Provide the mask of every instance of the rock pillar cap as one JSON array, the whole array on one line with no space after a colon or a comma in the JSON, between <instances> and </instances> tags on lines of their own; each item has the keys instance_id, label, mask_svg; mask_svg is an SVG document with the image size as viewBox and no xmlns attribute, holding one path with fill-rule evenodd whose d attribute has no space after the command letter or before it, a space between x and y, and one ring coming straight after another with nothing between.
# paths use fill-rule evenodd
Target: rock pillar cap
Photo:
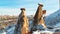
<instances>
[{"instance_id":1,"label":"rock pillar cap","mask_svg":"<svg viewBox=\"0 0 60 34\"><path fill-rule=\"evenodd\" d=\"M42 10L45 11L47 10Z\"/></svg>"},{"instance_id":2,"label":"rock pillar cap","mask_svg":"<svg viewBox=\"0 0 60 34\"><path fill-rule=\"evenodd\" d=\"M38 2L38 5L43 7L43 4L39 4Z\"/></svg>"},{"instance_id":3,"label":"rock pillar cap","mask_svg":"<svg viewBox=\"0 0 60 34\"><path fill-rule=\"evenodd\" d=\"M43 14L47 13L46 12L46 10L43 10Z\"/></svg>"},{"instance_id":4,"label":"rock pillar cap","mask_svg":"<svg viewBox=\"0 0 60 34\"><path fill-rule=\"evenodd\" d=\"M20 10L25 10L25 8L21 8Z\"/></svg>"}]
</instances>

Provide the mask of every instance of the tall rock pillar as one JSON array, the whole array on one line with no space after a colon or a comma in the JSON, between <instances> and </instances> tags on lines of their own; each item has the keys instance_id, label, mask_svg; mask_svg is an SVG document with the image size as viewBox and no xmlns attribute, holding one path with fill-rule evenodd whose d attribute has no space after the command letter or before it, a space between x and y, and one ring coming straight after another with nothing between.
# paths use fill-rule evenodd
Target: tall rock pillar
<instances>
[{"instance_id":1,"label":"tall rock pillar","mask_svg":"<svg viewBox=\"0 0 60 34\"><path fill-rule=\"evenodd\" d=\"M33 30L35 26L35 29L37 29L36 25L37 26L38 25L42 25L45 29L46 27L43 17L43 14L46 14L43 12L47 12L42 10L43 5L41 4L37 4L39 5L35 15L34 17L33 24Z\"/></svg>"},{"instance_id":2,"label":"tall rock pillar","mask_svg":"<svg viewBox=\"0 0 60 34\"><path fill-rule=\"evenodd\" d=\"M23 8L21 8L21 10L23 14L22 13L23 23L21 31L21 34L27 34L28 33L28 29L29 23L28 25L28 20L25 14L25 9Z\"/></svg>"},{"instance_id":3,"label":"tall rock pillar","mask_svg":"<svg viewBox=\"0 0 60 34\"><path fill-rule=\"evenodd\" d=\"M20 8L21 12L18 17L18 19L15 30L15 34L24 34L28 33L28 20L25 14L25 8L21 8L21 10Z\"/></svg>"}]
</instances>

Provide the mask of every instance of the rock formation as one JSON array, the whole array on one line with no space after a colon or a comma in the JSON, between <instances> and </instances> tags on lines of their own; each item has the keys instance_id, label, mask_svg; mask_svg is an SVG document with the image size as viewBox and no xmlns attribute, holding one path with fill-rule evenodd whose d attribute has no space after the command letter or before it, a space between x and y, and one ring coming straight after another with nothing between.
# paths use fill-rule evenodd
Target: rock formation
<instances>
[{"instance_id":1,"label":"rock formation","mask_svg":"<svg viewBox=\"0 0 60 34\"><path fill-rule=\"evenodd\" d=\"M42 10L43 5L41 4L39 4L38 8L34 17L33 24L30 32L28 28L29 28L29 25L28 20L25 14L25 9L23 8L21 8L21 12L22 10L21 15L20 13L18 19L17 24L15 30L15 34L31 34L35 26L35 31L37 29L38 30L36 26L38 25L42 25L45 29L46 27L44 19L44 16L42 16L46 14L46 10Z\"/></svg>"},{"instance_id":2,"label":"rock formation","mask_svg":"<svg viewBox=\"0 0 60 34\"><path fill-rule=\"evenodd\" d=\"M39 25L42 25L45 29L46 27L43 17L44 19L43 15L46 14L46 10L42 10L43 5L41 4L37 4L39 5L37 10L35 16L34 15L33 25L32 29L34 29L34 26L36 30L38 28L35 26Z\"/></svg>"},{"instance_id":3,"label":"rock formation","mask_svg":"<svg viewBox=\"0 0 60 34\"><path fill-rule=\"evenodd\" d=\"M41 11L43 12L42 15L41 20L40 18L39 24L41 24L45 29L46 27L46 25L44 20L45 16L44 15L46 12L46 10Z\"/></svg>"},{"instance_id":4,"label":"rock formation","mask_svg":"<svg viewBox=\"0 0 60 34\"><path fill-rule=\"evenodd\" d=\"M20 13L18 19L17 24L15 30L15 34L24 34L28 33L28 20L25 14L25 9L23 8L21 8L21 15Z\"/></svg>"},{"instance_id":5,"label":"rock formation","mask_svg":"<svg viewBox=\"0 0 60 34\"><path fill-rule=\"evenodd\" d=\"M26 16L25 17L25 12L22 8L21 10L23 11L23 24L21 32L21 34L27 34L28 32L28 27L29 23L28 25L28 20Z\"/></svg>"}]
</instances>

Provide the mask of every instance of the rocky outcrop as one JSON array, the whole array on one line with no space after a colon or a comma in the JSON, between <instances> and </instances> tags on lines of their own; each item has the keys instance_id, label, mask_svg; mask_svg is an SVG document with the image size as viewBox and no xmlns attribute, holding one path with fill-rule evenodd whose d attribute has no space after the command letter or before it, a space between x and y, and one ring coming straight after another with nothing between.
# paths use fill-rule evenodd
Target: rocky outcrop
<instances>
[{"instance_id":1,"label":"rocky outcrop","mask_svg":"<svg viewBox=\"0 0 60 34\"><path fill-rule=\"evenodd\" d=\"M45 29L46 27L45 22L43 18L45 18L43 16L46 12L46 10L42 10L43 5L41 4L39 4L38 8L34 17L33 24L33 28L32 26L33 30L35 26L35 31L37 29L38 31L37 25L42 25ZM39 27L39 29L40 29L40 28Z\"/></svg>"},{"instance_id":2,"label":"rocky outcrop","mask_svg":"<svg viewBox=\"0 0 60 34\"><path fill-rule=\"evenodd\" d=\"M20 34L18 33L23 34L29 33L28 32L28 20L25 14L25 9L23 8L21 8L21 14L19 14L19 15L16 27L15 32L15 34Z\"/></svg>"},{"instance_id":3,"label":"rocky outcrop","mask_svg":"<svg viewBox=\"0 0 60 34\"><path fill-rule=\"evenodd\" d=\"M44 20L44 16L43 16L46 12L46 10L42 10L43 5L41 4L39 4L38 8L34 17L33 20L32 24L33 24L30 31L28 31L29 29L28 30L29 25L28 20L25 14L25 9L23 8L21 8L21 12L22 10L21 15L20 13L18 19L17 24L15 30L15 34L19 34L17 33L24 34L31 34L34 28L35 28L35 30L41 29L36 26L41 25L45 28L46 28L45 21Z\"/></svg>"}]
</instances>

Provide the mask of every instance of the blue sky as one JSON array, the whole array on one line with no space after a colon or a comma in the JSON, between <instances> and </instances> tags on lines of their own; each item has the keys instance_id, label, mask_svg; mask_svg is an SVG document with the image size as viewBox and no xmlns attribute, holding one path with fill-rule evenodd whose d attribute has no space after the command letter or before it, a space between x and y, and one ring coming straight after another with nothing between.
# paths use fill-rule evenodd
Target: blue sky
<instances>
[{"instance_id":1,"label":"blue sky","mask_svg":"<svg viewBox=\"0 0 60 34\"><path fill-rule=\"evenodd\" d=\"M26 8L26 15L34 15L37 9L38 5L38 3L42 3L44 5L43 9L44 11L44 9L47 10L47 15L51 14L52 13L53 13L59 9L59 0L0 0L0 15L17 15L21 12L20 9L21 8Z\"/></svg>"}]
</instances>

